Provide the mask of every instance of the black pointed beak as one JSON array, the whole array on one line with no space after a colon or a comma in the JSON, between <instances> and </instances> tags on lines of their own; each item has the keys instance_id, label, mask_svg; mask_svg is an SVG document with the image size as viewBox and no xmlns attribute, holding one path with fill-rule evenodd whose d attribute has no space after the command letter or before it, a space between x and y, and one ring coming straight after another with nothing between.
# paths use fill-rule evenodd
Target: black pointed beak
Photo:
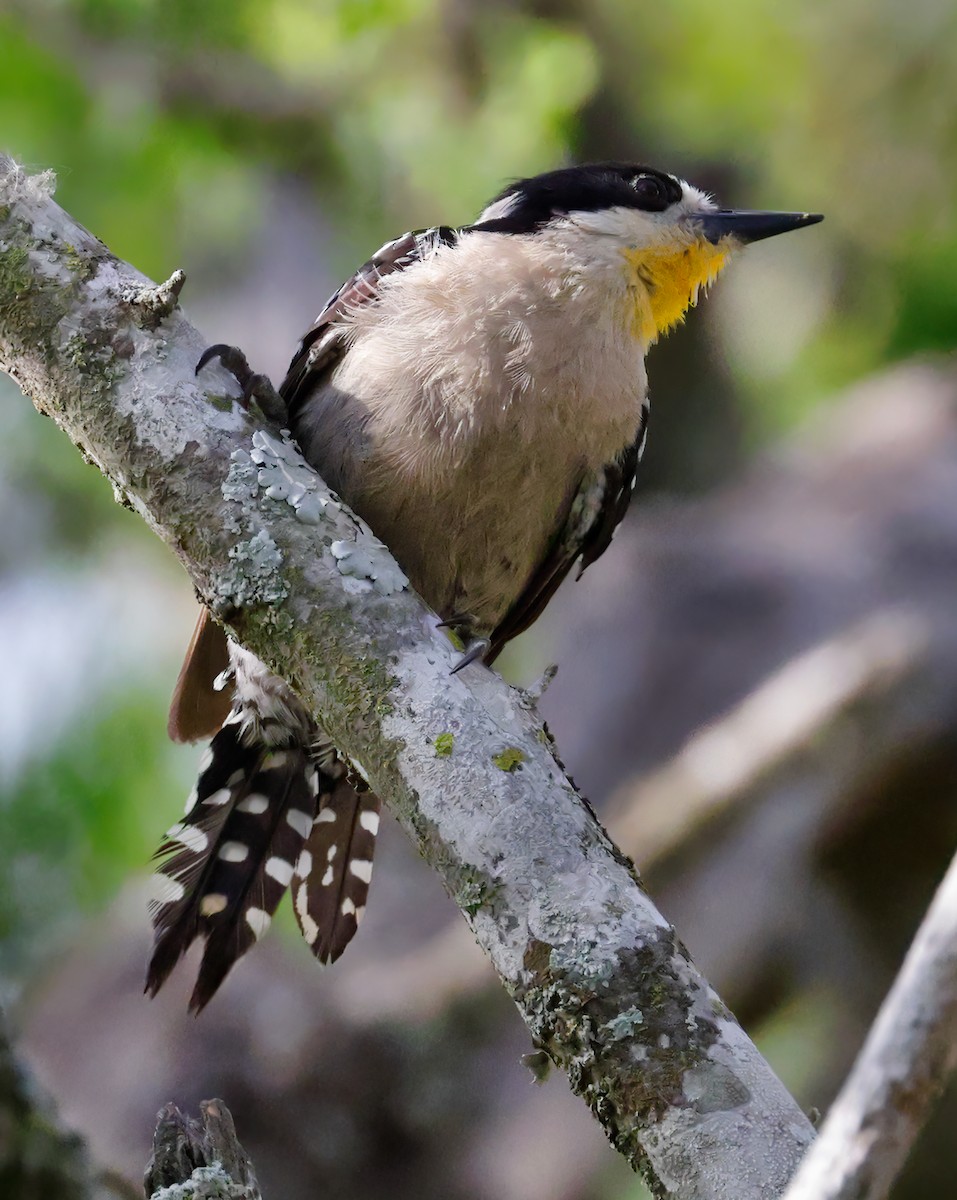
<instances>
[{"instance_id":1,"label":"black pointed beak","mask_svg":"<svg viewBox=\"0 0 957 1200\"><path fill-rule=\"evenodd\" d=\"M717 243L728 236L743 244L760 240L806 226L815 224L823 220L823 214L732 210L720 210L693 215L691 219L700 226L705 237L713 243Z\"/></svg>"}]
</instances>

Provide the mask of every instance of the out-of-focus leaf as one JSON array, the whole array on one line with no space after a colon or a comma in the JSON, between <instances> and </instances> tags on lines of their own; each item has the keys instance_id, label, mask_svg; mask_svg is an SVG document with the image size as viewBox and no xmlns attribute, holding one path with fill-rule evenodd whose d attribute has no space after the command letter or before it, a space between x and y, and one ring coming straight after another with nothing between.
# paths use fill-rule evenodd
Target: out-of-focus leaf
<instances>
[{"instance_id":1,"label":"out-of-focus leaf","mask_svg":"<svg viewBox=\"0 0 957 1200\"><path fill-rule=\"evenodd\" d=\"M174 757L164 738L162 709L153 696L130 694L115 697L112 708L93 715L0 795L0 974L21 969L26 962L42 961L43 950L56 930L63 930L83 911L105 903L131 874L145 870L162 830L169 825L184 783L174 768Z\"/></svg>"}]
</instances>

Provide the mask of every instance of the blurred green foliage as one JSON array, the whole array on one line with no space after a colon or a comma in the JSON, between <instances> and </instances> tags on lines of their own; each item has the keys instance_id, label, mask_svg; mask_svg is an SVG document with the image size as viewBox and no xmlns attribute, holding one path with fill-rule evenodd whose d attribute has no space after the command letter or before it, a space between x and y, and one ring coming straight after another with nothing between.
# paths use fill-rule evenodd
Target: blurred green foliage
<instances>
[{"instance_id":1,"label":"blurred green foliage","mask_svg":"<svg viewBox=\"0 0 957 1200\"><path fill-rule=\"evenodd\" d=\"M154 275L203 256L224 265L253 225L268 218L263 181L272 171L305 179L341 234L334 267L339 274L397 229L441 220L464 221L505 179L593 153L647 158L715 182L729 201L826 209L829 224L816 236L827 251L812 317L774 375L757 381L782 387L781 416L752 390L746 409L770 433L811 399L889 358L953 345L957 296L957 107L946 101L957 67L957 9L941 0L919 0L903 9L887 0L848 0L808 6L741 0L719 7L701 0L649 9L618 0L521 3L426 0L241 0L195 4L154 0L37 0L0 7L0 127L4 143L29 164L58 169L61 197L118 251ZM781 304L801 303L786 280L780 282Z\"/></svg>"},{"instance_id":2,"label":"blurred green foliage","mask_svg":"<svg viewBox=\"0 0 957 1200\"><path fill-rule=\"evenodd\" d=\"M157 735L156 697L124 692L78 721L48 756L42 753L27 765L13 788L0 790L0 978L19 975L42 964L51 947L50 936L67 928L80 909L101 908L114 897L133 869L144 868L157 844L165 801L181 794L183 782L172 769L171 755Z\"/></svg>"}]
</instances>

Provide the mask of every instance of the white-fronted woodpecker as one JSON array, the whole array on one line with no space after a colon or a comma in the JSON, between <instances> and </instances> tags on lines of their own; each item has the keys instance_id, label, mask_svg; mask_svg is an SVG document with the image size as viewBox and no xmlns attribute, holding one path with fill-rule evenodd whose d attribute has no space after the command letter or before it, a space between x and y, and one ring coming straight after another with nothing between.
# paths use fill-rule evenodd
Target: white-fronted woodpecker
<instances>
[{"instance_id":1,"label":"white-fronted woodpecker","mask_svg":"<svg viewBox=\"0 0 957 1200\"><path fill-rule=\"evenodd\" d=\"M419 594L465 638L467 660L493 662L505 644L532 624L571 569L583 570L604 552L628 505L647 431L648 407L645 355L657 339L679 322L740 246L821 220L814 214L720 210L707 195L670 174L634 164L604 163L558 170L511 184L470 225L411 232L384 246L332 297L304 338L280 390L286 420L308 461L391 548ZM337 959L354 934L367 902L380 806L287 686L226 636L203 611L176 688L168 728L177 741L213 736L186 817L166 835L153 914L156 938L146 986L154 994L195 937L206 939L192 1004L197 1011L208 1002L233 964L264 932L287 889L305 939L320 962Z\"/></svg>"}]
</instances>

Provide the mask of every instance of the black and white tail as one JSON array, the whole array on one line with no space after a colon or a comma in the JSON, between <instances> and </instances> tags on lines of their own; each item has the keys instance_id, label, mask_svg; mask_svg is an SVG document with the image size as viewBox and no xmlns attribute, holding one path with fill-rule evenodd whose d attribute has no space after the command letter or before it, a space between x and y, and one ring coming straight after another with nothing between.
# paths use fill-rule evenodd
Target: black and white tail
<instances>
[{"instance_id":1,"label":"black and white tail","mask_svg":"<svg viewBox=\"0 0 957 1200\"><path fill-rule=\"evenodd\" d=\"M349 778L345 766L332 749L301 744L275 744L275 728L265 736L260 722L248 722L241 707L235 708L211 742L185 819L170 829L156 856L161 859L152 909L155 941L145 989L154 996L195 938L205 937L205 950L189 1007L197 1013L208 1003L234 963L265 933L284 893L292 887L295 914L302 933L320 962L331 962L340 955L356 931L366 903L379 818L379 798Z\"/></svg>"}]
</instances>

